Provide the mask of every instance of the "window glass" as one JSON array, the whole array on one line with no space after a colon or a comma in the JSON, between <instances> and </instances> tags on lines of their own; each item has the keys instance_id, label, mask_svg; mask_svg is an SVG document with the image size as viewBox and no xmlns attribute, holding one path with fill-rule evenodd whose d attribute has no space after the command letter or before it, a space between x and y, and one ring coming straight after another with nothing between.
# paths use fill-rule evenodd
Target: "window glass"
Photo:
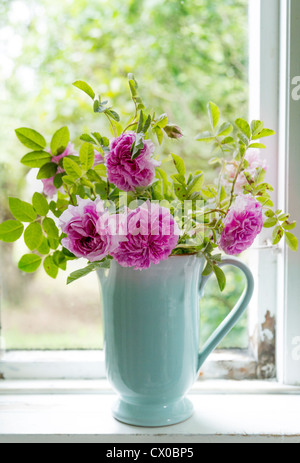
<instances>
[{"instance_id":1,"label":"window glass","mask_svg":"<svg viewBox=\"0 0 300 463\"><path fill-rule=\"evenodd\" d=\"M16 127L33 127L49 139L58 128L68 125L76 147L79 141L74 135L87 131L108 131L104 121L93 114L87 101L71 84L76 80L84 80L97 87L100 94L109 97L125 119L132 110L127 85L127 74L132 71L138 80L143 99L159 111L168 113L171 120L182 126L186 137L174 145L166 144L160 155L167 156L171 150L183 156L190 170L207 169L207 162L211 155L206 147L193 140L196 134L208 128L206 109L207 101L212 100L222 108L223 117L232 121L237 116L248 118L248 4L247 0L101 0L15 0L0 2L0 203L2 220L8 219L7 196L30 196L33 186L32 179L18 162L25 152L13 134ZM2 331L7 349L31 349L102 348L103 342L99 290L96 275L92 275L69 286L65 285L67 274L61 273L56 281L51 280L41 271L35 276L21 274L16 266L23 250L21 243L1 247L2 315ZM216 284L210 284L202 304L202 321L208 334L230 309L242 290L240 277L228 269L228 292L233 294L228 300L219 294ZM234 330L224 343L225 347L244 347L247 342L247 324L245 318ZM212 182L215 174L212 169L207 178Z\"/></svg>"}]
</instances>

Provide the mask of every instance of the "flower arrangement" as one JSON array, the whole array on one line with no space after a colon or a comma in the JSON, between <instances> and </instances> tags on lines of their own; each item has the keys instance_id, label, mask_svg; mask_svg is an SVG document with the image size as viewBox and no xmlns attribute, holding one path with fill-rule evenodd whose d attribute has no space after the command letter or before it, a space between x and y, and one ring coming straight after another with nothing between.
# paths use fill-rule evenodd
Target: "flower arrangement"
<instances>
[{"instance_id":1,"label":"flower arrangement","mask_svg":"<svg viewBox=\"0 0 300 463\"><path fill-rule=\"evenodd\" d=\"M109 268L112 258L122 266L142 271L174 255L185 254L196 254L206 257L205 275L215 272L222 291L227 279L218 265L221 259L220 250L229 255L237 255L249 248L264 228L273 228L273 245L278 244L284 236L289 247L296 252L298 245L297 239L291 232L297 223L290 221L289 214L274 209L270 194L274 188L264 181L267 168L266 162L260 157L260 150L267 148L258 140L275 134L272 130L264 128L264 123L256 120L250 123L240 118L235 121L235 126L228 122L220 123L220 109L210 101L208 108L211 129L195 137L199 142L212 144L213 158L210 163L216 165L219 171L215 183L206 184L203 171L187 174L184 160L174 153L162 163L156 155L156 144L162 144L166 136L177 141L183 137L182 129L169 121L167 114L158 115L147 110L139 94L138 85L133 75L129 73L129 85L134 111L132 118L123 127L119 115L84 82L78 81L73 84L91 98L94 112L103 115L109 121L112 137L108 138L97 132L81 135L82 144L78 152L71 142L68 127L63 127L54 134L48 147L44 136L32 129L22 128L15 130L19 141L31 151L20 160L28 169L36 169L37 179L41 181L42 190L34 193L31 203L9 197L9 205L13 218L0 224L0 240L13 243L24 235L24 241L30 252L20 258L19 269L29 273L35 272L42 264L49 277L56 278L60 269L66 271L68 261L81 258L87 259L87 266L71 274L68 279L69 283L99 268Z\"/></svg>"}]
</instances>

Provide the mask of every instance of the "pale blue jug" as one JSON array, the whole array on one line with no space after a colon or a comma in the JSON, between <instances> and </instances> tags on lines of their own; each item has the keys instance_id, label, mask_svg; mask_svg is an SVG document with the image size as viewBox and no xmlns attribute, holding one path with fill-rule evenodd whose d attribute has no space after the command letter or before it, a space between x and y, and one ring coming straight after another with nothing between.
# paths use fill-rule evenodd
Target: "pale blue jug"
<instances>
[{"instance_id":1,"label":"pale blue jug","mask_svg":"<svg viewBox=\"0 0 300 463\"><path fill-rule=\"evenodd\" d=\"M98 270L101 285L104 316L106 370L110 383L120 396L113 408L113 416L119 421L138 426L164 426L174 424L188 419L193 414L193 404L185 396L198 377L200 368L208 356L232 328L246 309L252 296L254 285L252 274L247 266L236 258L224 259L220 265L232 265L242 270L246 277L246 287L244 292L236 306L207 342L199 354L200 324L199 301L208 278L202 276L205 259L194 255L171 257L167 260L142 271L122 267L113 260L110 270Z\"/></svg>"}]
</instances>

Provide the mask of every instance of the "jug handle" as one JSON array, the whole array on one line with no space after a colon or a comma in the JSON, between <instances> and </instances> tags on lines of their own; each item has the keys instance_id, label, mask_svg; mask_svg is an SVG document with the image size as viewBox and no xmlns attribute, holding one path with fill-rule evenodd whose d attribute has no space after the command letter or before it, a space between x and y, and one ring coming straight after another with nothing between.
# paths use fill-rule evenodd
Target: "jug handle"
<instances>
[{"instance_id":1,"label":"jug handle","mask_svg":"<svg viewBox=\"0 0 300 463\"><path fill-rule=\"evenodd\" d=\"M223 258L219 265L221 267L229 265L239 268L245 274L246 280L246 287L238 302L229 314L207 341L198 356L198 375L202 365L210 354L217 346L235 325L247 308L252 297L254 289L254 278L248 266L236 258ZM202 276L199 289L200 296L202 296L206 284L212 274L208 276Z\"/></svg>"}]
</instances>

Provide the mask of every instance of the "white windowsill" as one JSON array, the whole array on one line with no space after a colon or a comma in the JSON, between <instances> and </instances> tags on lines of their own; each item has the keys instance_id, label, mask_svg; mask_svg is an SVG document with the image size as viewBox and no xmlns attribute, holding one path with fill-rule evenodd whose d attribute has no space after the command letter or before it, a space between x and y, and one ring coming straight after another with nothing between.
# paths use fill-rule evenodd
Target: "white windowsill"
<instances>
[{"instance_id":1,"label":"white windowsill","mask_svg":"<svg viewBox=\"0 0 300 463\"><path fill-rule=\"evenodd\" d=\"M21 379L32 380L38 379L49 380L75 380L83 378L87 380L102 379L106 377L105 368L105 360L103 351L69 351L16 351L0 352L0 377L9 380L17 380ZM233 379L240 380L256 378L256 361L244 351L240 350L227 350L225 351L217 351L211 354L209 358L205 363L201 371L202 378L207 379Z\"/></svg>"},{"instance_id":2,"label":"white windowsill","mask_svg":"<svg viewBox=\"0 0 300 463\"><path fill-rule=\"evenodd\" d=\"M159 428L142 428L126 425L115 420L111 415L111 407L116 398L107 381L1 381L0 386L0 443L11 442L62 442L145 443L241 442L300 442L300 388L279 386L276 382L262 382L200 381L194 386L189 395L195 407L195 412L192 418L185 422L174 426Z\"/></svg>"}]
</instances>

